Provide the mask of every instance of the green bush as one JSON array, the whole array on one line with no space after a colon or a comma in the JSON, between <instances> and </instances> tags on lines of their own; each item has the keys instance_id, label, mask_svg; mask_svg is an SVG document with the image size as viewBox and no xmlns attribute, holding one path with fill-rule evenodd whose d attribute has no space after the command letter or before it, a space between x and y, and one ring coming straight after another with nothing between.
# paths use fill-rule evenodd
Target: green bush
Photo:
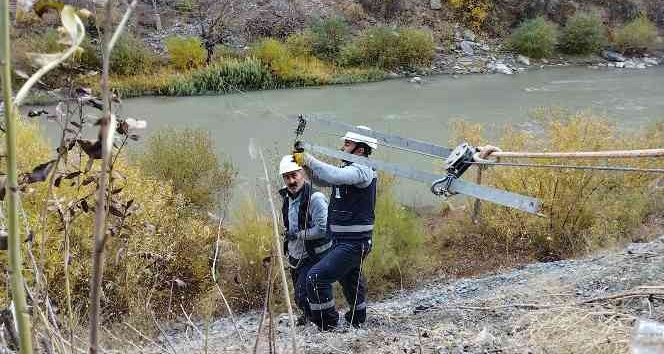
<instances>
[{"instance_id":1,"label":"green bush","mask_svg":"<svg viewBox=\"0 0 664 354\"><path fill-rule=\"evenodd\" d=\"M406 66L413 68L416 67L426 67L431 65L432 61L435 57L435 45L432 34L428 31L410 28L403 28L399 30L399 56L400 64Z\"/></svg>"},{"instance_id":2,"label":"green bush","mask_svg":"<svg viewBox=\"0 0 664 354\"><path fill-rule=\"evenodd\" d=\"M341 50L338 57L337 63L341 66L346 67L357 66L361 66L365 65L364 53L363 52L356 40L356 41L346 44Z\"/></svg>"},{"instance_id":3,"label":"green bush","mask_svg":"<svg viewBox=\"0 0 664 354\"><path fill-rule=\"evenodd\" d=\"M189 80L197 94L211 92L225 92L235 93L247 90L256 90L265 89L273 87L271 74L263 64L258 60L254 58L247 58L243 60L233 59L228 59L205 68L200 69L193 72Z\"/></svg>"},{"instance_id":4,"label":"green bush","mask_svg":"<svg viewBox=\"0 0 664 354\"><path fill-rule=\"evenodd\" d=\"M199 38L195 37L183 37L175 36L167 38L165 42L171 63L176 68L182 70L188 70L198 68L204 65L207 57L207 53Z\"/></svg>"},{"instance_id":5,"label":"green bush","mask_svg":"<svg viewBox=\"0 0 664 354\"><path fill-rule=\"evenodd\" d=\"M101 54L99 51L98 45L93 44L90 39L86 37L81 45L83 51L76 55L75 59L77 63L88 69L95 70L100 70L102 65Z\"/></svg>"},{"instance_id":6,"label":"green bush","mask_svg":"<svg viewBox=\"0 0 664 354\"><path fill-rule=\"evenodd\" d=\"M281 42L274 39L268 38L260 41L253 47L251 52L253 56L259 59L268 66L272 66L288 60L290 57L290 53L285 45Z\"/></svg>"},{"instance_id":7,"label":"green bush","mask_svg":"<svg viewBox=\"0 0 664 354\"><path fill-rule=\"evenodd\" d=\"M354 41L343 48L339 57L339 64L347 66L357 65L374 66L387 69L393 69L403 66L412 67L429 66L435 54L435 47L433 38L429 32L410 28L398 28L386 26L377 26L366 29Z\"/></svg>"},{"instance_id":8,"label":"green bush","mask_svg":"<svg viewBox=\"0 0 664 354\"><path fill-rule=\"evenodd\" d=\"M543 17L538 17L534 19L527 20L518 26L511 36L510 43L513 48L523 55L534 58L542 58L550 56L553 52L555 48L557 40L557 26Z\"/></svg>"},{"instance_id":9,"label":"green bush","mask_svg":"<svg viewBox=\"0 0 664 354\"><path fill-rule=\"evenodd\" d=\"M320 19L314 22L311 27L312 39L312 47L314 55L319 58L331 61L335 61L342 47L346 42L350 33L348 25L342 17L333 17L325 19Z\"/></svg>"},{"instance_id":10,"label":"green bush","mask_svg":"<svg viewBox=\"0 0 664 354\"><path fill-rule=\"evenodd\" d=\"M312 33L307 31L289 35L286 40L286 46L290 53L294 56L302 56L304 57L313 55L313 45L314 39Z\"/></svg>"},{"instance_id":11,"label":"green bush","mask_svg":"<svg viewBox=\"0 0 664 354\"><path fill-rule=\"evenodd\" d=\"M596 52L602 48L606 42L606 30L599 16L587 14L576 14L568 20L563 29L560 37L559 44L561 51L568 54L588 54Z\"/></svg>"},{"instance_id":12,"label":"green bush","mask_svg":"<svg viewBox=\"0 0 664 354\"><path fill-rule=\"evenodd\" d=\"M657 29L653 23L645 16L641 16L619 29L615 35L615 44L622 52L641 52L652 48L655 44L657 37Z\"/></svg>"},{"instance_id":13,"label":"green bush","mask_svg":"<svg viewBox=\"0 0 664 354\"><path fill-rule=\"evenodd\" d=\"M331 82L334 71L332 67L317 58L308 56L292 56L285 44L273 39L265 39L258 44L252 51L253 55L269 66L277 82L282 86L290 87L291 86L316 85L326 84Z\"/></svg>"},{"instance_id":14,"label":"green bush","mask_svg":"<svg viewBox=\"0 0 664 354\"><path fill-rule=\"evenodd\" d=\"M128 34L124 34L117 42L111 55L110 64L110 69L111 73L119 75L132 75L145 74L153 72L158 61L156 55L146 46L144 42Z\"/></svg>"},{"instance_id":15,"label":"green bush","mask_svg":"<svg viewBox=\"0 0 664 354\"><path fill-rule=\"evenodd\" d=\"M216 152L213 140L208 131L201 129L164 129L151 134L147 140L144 153L139 158L141 169L149 175L159 179L172 182L175 192L182 194L190 205L202 210L211 210L217 206L219 196L230 189L235 177L235 170L229 161L221 161Z\"/></svg>"}]
</instances>

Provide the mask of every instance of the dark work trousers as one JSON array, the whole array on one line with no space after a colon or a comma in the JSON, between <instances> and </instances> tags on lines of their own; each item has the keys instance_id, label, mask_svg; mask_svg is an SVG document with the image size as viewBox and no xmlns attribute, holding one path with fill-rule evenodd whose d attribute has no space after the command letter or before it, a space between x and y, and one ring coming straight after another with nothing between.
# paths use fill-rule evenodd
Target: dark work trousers
<instances>
[{"instance_id":1,"label":"dark work trousers","mask_svg":"<svg viewBox=\"0 0 664 354\"><path fill-rule=\"evenodd\" d=\"M309 319L311 315L309 305L307 300L306 277L311 267L316 264L309 257L299 260L289 256L289 262L292 266L296 266L296 268L290 268L291 277L294 290L294 298L297 306L302 310L305 317Z\"/></svg>"},{"instance_id":2,"label":"dark work trousers","mask_svg":"<svg viewBox=\"0 0 664 354\"><path fill-rule=\"evenodd\" d=\"M366 297L367 287L366 280L362 274L361 267L363 260L371 249L371 239L350 240L346 239L336 239L333 246L323 258L309 270L307 277L307 295L311 312L310 320L322 330L330 330L337 326L339 315L335 307L332 284L338 280L341 284L343 292L350 309L345 315L346 321L356 326L366 321Z\"/></svg>"}]
</instances>

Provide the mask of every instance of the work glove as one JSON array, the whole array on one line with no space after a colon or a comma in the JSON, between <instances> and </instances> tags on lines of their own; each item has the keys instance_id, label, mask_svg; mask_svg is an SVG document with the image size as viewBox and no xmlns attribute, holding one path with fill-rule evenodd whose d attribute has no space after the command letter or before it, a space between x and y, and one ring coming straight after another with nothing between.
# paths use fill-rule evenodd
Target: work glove
<instances>
[{"instance_id":1,"label":"work glove","mask_svg":"<svg viewBox=\"0 0 664 354\"><path fill-rule=\"evenodd\" d=\"M293 160L297 165L301 167L305 166L305 153L301 152L295 152L292 154Z\"/></svg>"},{"instance_id":2,"label":"work glove","mask_svg":"<svg viewBox=\"0 0 664 354\"><path fill-rule=\"evenodd\" d=\"M297 141L294 145L293 152L292 151L293 160L298 166L303 167L305 164L304 152L304 148L302 147L302 143L301 141Z\"/></svg>"}]
</instances>

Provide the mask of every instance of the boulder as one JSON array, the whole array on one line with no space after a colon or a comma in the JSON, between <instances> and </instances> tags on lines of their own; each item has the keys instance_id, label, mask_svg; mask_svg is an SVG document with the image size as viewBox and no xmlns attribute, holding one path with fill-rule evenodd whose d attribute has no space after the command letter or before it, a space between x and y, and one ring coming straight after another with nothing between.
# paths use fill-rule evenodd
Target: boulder
<instances>
[{"instance_id":1,"label":"boulder","mask_svg":"<svg viewBox=\"0 0 664 354\"><path fill-rule=\"evenodd\" d=\"M619 53L612 51L607 50L602 52L602 57L607 60L609 61L618 62L625 62L626 60L624 56L623 56Z\"/></svg>"},{"instance_id":2,"label":"boulder","mask_svg":"<svg viewBox=\"0 0 664 354\"><path fill-rule=\"evenodd\" d=\"M507 66L506 64L502 63L495 63L491 65L490 66L490 70L491 68L493 72L500 73L507 75L511 75L514 74L514 70Z\"/></svg>"},{"instance_id":3,"label":"boulder","mask_svg":"<svg viewBox=\"0 0 664 354\"><path fill-rule=\"evenodd\" d=\"M462 51L464 55L474 55L474 51L473 46L474 48L474 43L470 41L465 40L459 43L459 47Z\"/></svg>"},{"instance_id":4,"label":"boulder","mask_svg":"<svg viewBox=\"0 0 664 354\"><path fill-rule=\"evenodd\" d=\"M468 41L473 42L476 40L476 35L471 30L467 29L465 31L464 29L463 36L464 40Z\"/></svg>"},{"instance_id":5,"label":"boulder","mask_svg":"<svg viewBox=\"0 0 664 354\"><path fill-rule=\"evenodd\" d=\"M442 9L442 5L441 0L430 0L430 8L433 10L440 10Z\"/></svg>"},{"instance_id":6,"label":"boulder","mask_svg":"<svg viewBox=\"0 0 664 354\"><path fill-rule=\"evenodd\" d=\"M411 78L410 83L422 84L420 83L422 83L422 79L418 76L414 76L416 77Z\"/></svg>"}]
</instances>

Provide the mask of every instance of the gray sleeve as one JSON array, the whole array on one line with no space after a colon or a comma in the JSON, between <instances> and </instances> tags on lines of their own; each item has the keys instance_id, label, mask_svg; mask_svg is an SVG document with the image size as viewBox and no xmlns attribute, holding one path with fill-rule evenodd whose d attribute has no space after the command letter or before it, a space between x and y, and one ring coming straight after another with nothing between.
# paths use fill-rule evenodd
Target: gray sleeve
<instances>
[{"instance_id":1,"label":"gray sleeve","mask_svg":"<svg viewBox=\"0 0 664 354\"><path fill-rule=\"evenodd\" d=\"M310 240L322 238L326 235L327 222L328 202L322 193L316 191L311 197L309 207L312 218L312 224L308 229L300 231L299 237L306 240Z\"/></svg>"},{"instance_id":2,"label":"gray sleeve","mask_svg":"<svg viewBox=\"0 0 664 354\"><path fill-rule=\"evenodd\" d=\"M306 164L312 172L315 180L321 181L330 185L352 185L360 188L364 188L370 185L376 173L370 168L366 166L357 164L353 164L347 167L343 168L333 166L318 160L309 154L305 155Z\"/></svg>"}]
</instances>

